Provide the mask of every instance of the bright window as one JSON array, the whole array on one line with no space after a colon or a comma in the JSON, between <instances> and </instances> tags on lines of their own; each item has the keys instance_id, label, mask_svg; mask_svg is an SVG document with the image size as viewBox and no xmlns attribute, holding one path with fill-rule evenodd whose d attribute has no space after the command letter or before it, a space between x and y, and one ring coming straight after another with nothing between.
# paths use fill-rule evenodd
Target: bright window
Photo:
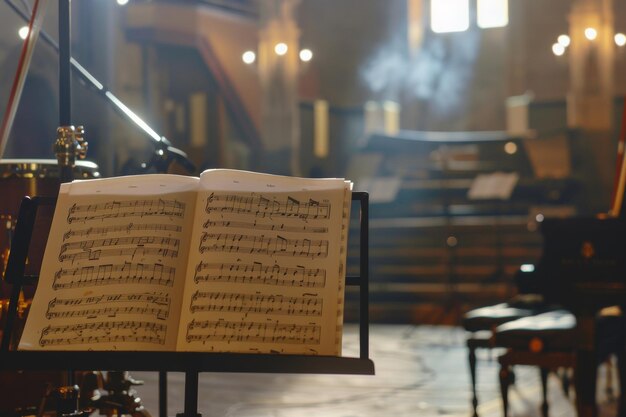
<instances>
[{"instance_id":1,"label":"bright window","mask_svg":"<svg viewBox=\"0 0 626 417\"><path fill-rule=\"evenodd\" d=\"M435 33L454 32L459 32L467 30L469 26L469 0L431 0L431 28Z\"/></svg>"},{"instance_id":2,"label":"bright window","mask_svg":"<svg viewBox=\"0 0 626 417\"><path fill-rule=\"evenodd\" d=\"M505 27L508 23L508 0L477 0L477 27L484 28Z\"/></svg>"}]
</instances>

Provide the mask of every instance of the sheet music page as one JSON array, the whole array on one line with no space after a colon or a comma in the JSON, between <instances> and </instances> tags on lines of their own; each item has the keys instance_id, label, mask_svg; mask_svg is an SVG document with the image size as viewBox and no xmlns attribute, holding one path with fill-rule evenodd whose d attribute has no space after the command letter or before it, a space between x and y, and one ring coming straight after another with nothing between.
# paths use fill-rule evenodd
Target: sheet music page
<instances>
[{"instance_id":1,"label":"sheet music page","mask_svg":"<svg viewBox=\"0 0 626 417\"><path fill-rule=\"evenodd\" d=\"M223 352L340 355L339 310L343 314L343 291L345 276L345 250L341 249L345 210L344 199L350 197L347 184L342 180L313 180L225 170L215 170L202 173L196 207L195 226L192 234L188 268L179 329L178 350Z\"/></svg>"},{"instance_id":2,"label":"sheet music page","mask_svg":"<svg viewBox=\"0 0 626 417\"><path fill-rule=\"evenodd\" d=\"M175 350L181 300L195 201L198 178L169 175L142 175L75 182L62 185L43 261L39 282L19 347L28 350Z\"/></svg>"}]
</instances>

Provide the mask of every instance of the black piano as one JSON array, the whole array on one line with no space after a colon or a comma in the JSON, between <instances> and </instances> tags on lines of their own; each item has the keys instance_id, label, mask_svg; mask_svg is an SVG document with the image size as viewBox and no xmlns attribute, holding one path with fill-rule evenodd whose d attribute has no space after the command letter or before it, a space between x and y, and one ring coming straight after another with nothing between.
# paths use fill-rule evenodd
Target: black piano
<instances>
[{"instance_id":1,"label":"black piano","mask_svg":"<svg viewBox=\"0 0 626 417\"><path fill-rule=\"evenodd\" d=\"M544 240L544 248L542 256L537 267L537 272L542 278L546 297L550 300L566 307L576 315L578 334L577 340L575 380L577 396L576 405L579 417L597 417L596 400L597 346L595 346L596 334L596 315L601 308L612 306L619 306L626 312L626 219L617 217L599 216L586 218L545 219L541 227ZM626 383L626 364L620 359L619 364L620 384ZM626 399L620 398L619 411L620 417L626 415Z\"/></svg>"}]
</instances>

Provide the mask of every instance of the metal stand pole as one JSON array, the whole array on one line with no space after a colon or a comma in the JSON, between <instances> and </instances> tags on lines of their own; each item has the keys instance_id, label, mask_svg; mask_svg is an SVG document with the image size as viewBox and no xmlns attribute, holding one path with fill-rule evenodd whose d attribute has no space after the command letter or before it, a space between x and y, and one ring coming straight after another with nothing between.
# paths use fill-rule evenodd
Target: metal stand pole
<instances>
[{"instance_id":1,"label":"metal stand pole","mask_svg":"<svg viewBox=\"0 0 626 417\"><path fill-rule=\"evenodd\" d=\"M71 119L71 67L70 63L71 55L71 0L59 0L58 8L59 20L59 129L64 132L73 131ZM68 156L73 153L75 148L66 142L62 147L58 145L58 138L57 140L56 150L60 171L60 178L61 182L71 182L73 178L74 155ZM65 152L66 157L58 157L61 149Z\"/></svg>"},{"instance_id":2,"label":"metal stand pole","mask_svg":"<svg viewBox=\"0 0 626 417\"><path fill-rule=\"evenodd\" d=\"M70 69L71 47L70 41L71 27L71 0L59 0L58 10L59 20L59 104L60 111L59 114L59 127L58 132L63 131L63 136L70 130L63 127L71 128L72 134L74 129L71 123L71 73ZM61 147L58 137L55 145L55 149L59 165L61 182L71 182L73 179L73 171L75 147L69 146L75 142L71 134L71 142L67 141ZM68 369L67 376L67 386L74 386L75 380L73 370ZM71 156L68 154L72 152Z\"/></svg>"}]
</instances>

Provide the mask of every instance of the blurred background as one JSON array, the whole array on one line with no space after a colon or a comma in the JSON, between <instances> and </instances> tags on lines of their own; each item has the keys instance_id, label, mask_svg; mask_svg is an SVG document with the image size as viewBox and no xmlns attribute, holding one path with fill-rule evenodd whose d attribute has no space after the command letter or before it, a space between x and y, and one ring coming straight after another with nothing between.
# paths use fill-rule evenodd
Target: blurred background
<instances>
[{"instance_id":1,"label":"blurred background","mask_svg":"<svg viewBox=\"0 0 626 417\"><path fill-rule=\"evenodd\" d=\"M589 215L610 209L626 88L626 3L618 0L142 0L75 0L72 4L72 56L152 128L190 156L198 171L192 173L173 163L169 172L196 175L205 168L233 168L307 177L346 177L355 182L355 189L371 193L371 278L372 320L376 322L455 324L468 309L502 300L515 292L514 274L521 264L535 262L542 252L538 226L544 218ZM72 92L72 116L75 125L84 125L90 146L87 159L96 163L104 177L139 173L155 151L154 140L117 112L109 102L75 77ZM58 118L58 57L55 51L39 40L4 158L51 158ZM4 113L22 42L24 22L4 0L0 4L0 111ZM58 35L57 2L50 2L43 29L55 39ZM25 12L33 2L14 0Z\"/></svg>"},{"instance_id":2,"label":"blurred background","mask_svg":"<svg viewBox=\"0 0 626 417\"><path fill-rule=\"evenodd\" d=\"M179 161L168 165L168 172L194 176L208 168L231 168L307 177L346 177L370 195L370 310L372 355L378 377L204 374L201 380L200 410L208 415L275 416L319 415L330 416L407 415L469 416L476 382L466 367L477 347L493 347L493 333L483 339L467 332L473 308L508 302L504 307L518 306L522 296L537 292L538 283L520 279L543 254L542 222L549 218L580 218L610 211L626 130L624 98L626 94L626 1L617 0L76 0L71 3L71 56L94 77L91 83L76 75L72 79L72 122L84 126L89 147L87 158L104 177L156 172L152 162L159 147L154 137L164 137L188 155L196 170L187 170ZM13 126L0 165L0 178L33 174L40 177L53 176L54 146L59 119L59 59L56 51L41 39L37 43ZM27 27L18 12L28 16L35 0L0 0L0 114L4 115ZM490 350L478 349L480 416L502 415L499 366ZM518 372L509 407L513 415L539 416L540 386L535 368ZM602 412L616 407L611 361L604 362L598 393ZM550 416L574 416L573 399L560 389L550 390ZM147 381L141 395L154 416L158 407L157 375L145 372L137 375ZM42 29L54 40L58 39L58 1L49 1ZM170 411L180 411L184 387L182 374L170 374ZM358 275L359 233L350 233L348 274ZM347 288L346 321L358 320L358 294ZM357 355L356 325L346 325L345 353ZM14 210L0 216L6 227L0 247L5 261ZM7 182L0 185L1 204L22 198ZM9 374L4 384L17 393L16 375ZM137 113L133 120L119 111L120 102ZM107 98L93 86L104 84L112 93ZM38 380L24 377L24 387L34 387ZM490 330L500 318L488 316ZM550 386L562 381L551 374Z\"/></svg>"}]
</instances>

